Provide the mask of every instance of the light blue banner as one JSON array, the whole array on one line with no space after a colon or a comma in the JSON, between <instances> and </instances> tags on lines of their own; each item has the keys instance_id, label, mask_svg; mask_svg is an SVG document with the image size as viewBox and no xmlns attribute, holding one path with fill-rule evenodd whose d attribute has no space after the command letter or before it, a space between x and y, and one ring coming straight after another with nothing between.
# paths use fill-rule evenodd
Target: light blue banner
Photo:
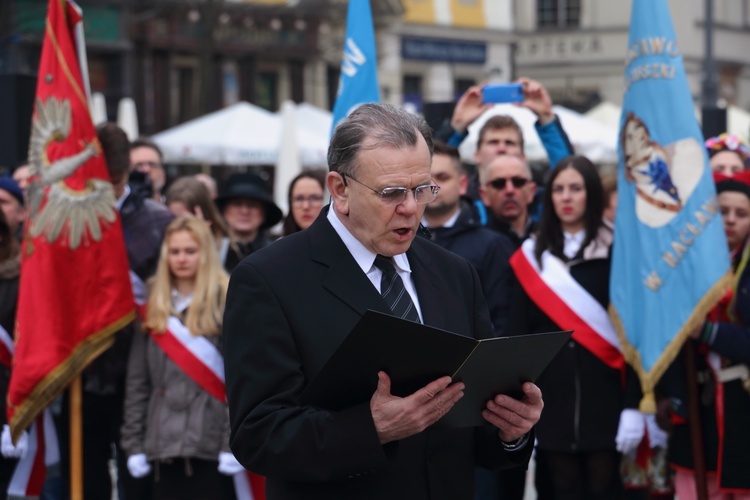
<instances>
[{"instance_id":1,"label":"light blue banner","mask_svg":"<svg viewBox=\"0 0 750 500\"><path fill-rule=\"evenodd\" d=\"M348 7L346 32L337 98L333 110L333 121L331 135L338 123L360 104L380 102L380 97L377 76L377 64L374 28L369 0L350 0Z\"/></svg>"},{"instance_id":2,"label":"light blue banner","mask_svg":"<svg viewBox=\"0 0 750 500\"><path fill-rule=\"evenodd\" d=\"M629 39L625 67L625 93L620 128L620 155L618 169L618 205L615 220L615 232L610 293L612 318L620 336L625 357L638 373L646 395L642 409L651 410L652 388L677 354L690 331L702 323L708 311L725 291L725 278L730 266L726 238L701 132L693 111L693 103L666 0L633 0Z\"/></svg>"}]
</instances>

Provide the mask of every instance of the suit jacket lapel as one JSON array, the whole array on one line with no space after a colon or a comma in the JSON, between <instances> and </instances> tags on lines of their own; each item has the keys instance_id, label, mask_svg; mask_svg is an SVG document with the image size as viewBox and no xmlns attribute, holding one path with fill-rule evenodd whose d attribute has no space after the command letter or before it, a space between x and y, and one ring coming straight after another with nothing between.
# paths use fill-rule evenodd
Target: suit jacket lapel
<instances>
[{"instance_id":1,"label":"suit jacket lapel","mask_svg":"<svg viewBox=\"0 0 750 500\"><path fill-rule=\"evenodd\" d=\"M327 219L327 206L307 231L310 239L312 259L328 268L323 281L323 286L339 299L361 315L368 309L374 310L385 313L391 313L387 305L350 253Z\"/></svg>"},{"instance_id":2,"label":"suit jacket lapel","mask_svg":"<svg viewBox=\"0 0 750 500\"><path fill-rule=\"evenodd\" d=\"M451 290L451 288L438 273L432 268L430 255L425 251L421 241L415 239L407 253L412 271L412 277L418 296L423 318L425 324L440 328L444 327L447 309L445 300L440 291Z\"/></svg>"}]
</instances>

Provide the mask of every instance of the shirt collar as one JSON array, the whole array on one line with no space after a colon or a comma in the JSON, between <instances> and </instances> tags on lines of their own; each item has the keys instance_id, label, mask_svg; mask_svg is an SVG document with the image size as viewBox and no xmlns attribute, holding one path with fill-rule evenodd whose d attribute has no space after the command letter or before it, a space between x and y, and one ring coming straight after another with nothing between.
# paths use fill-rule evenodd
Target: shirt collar
<instances>
[{"instance_id":1,"label":"shirt collar","mask_svg":"<svg viewBox=\"0 0 750 500\"><path fill-rule=\"evenodd\" d=\"M178 313L182 313L190 304L193 298L193 294L188 295L190 296L185 296L179 293L176 289L172 289L171 293L171 297L172 303L174 310Z\"/></svg>"},{"instance_id":2,"label":"shirt collar","mask_svg":"<svg viewBox=\"0 0 750 500\"><path fill-rule=\"evenodd\" d=\"M564 248L563 252L568 258L572 258L578 253L585 238L585 230L583 229L573 233L563 232L564 240Z\"/></svg>"},{"instance_id":3,"label":"shirt collar","mask_svg":"<svg viewBox=\"0 0 750 500\"><path fill-rule=\"evenodd\" d=\"M453 227L456 223L461 213L461 209L458 209L446 222L438 227L449 228ZM431 229L434 228L429 225L424 217L422 219L422 225Z\"/></svg>"},{"instance_id":4,"label":"shirt collar","mask_svg":"<svg viewBox=\"0 0 750 500\"><path fill-rule=\"evenodd\" d=\"M131 189L129 185L125 184L124 188L123 193L116 201L116 209L119 211L117 212L121 211L123 205L128 196L131 194Z\"/></svg>"},{"instance_id":5,"label":"shirt collar","mask_svg":"<svg viewBox=\"0 0 750 500\"><path fill-rule=\"evenodd\" d=\"M332 200L326 217L359 266L365 274L369 273L373 268L375 260L377 255L368 249L344 226L334 208ZM408 259L405 253L393 256L393 261L398 271L411 272Z\"/></svg>"}]
</instances>

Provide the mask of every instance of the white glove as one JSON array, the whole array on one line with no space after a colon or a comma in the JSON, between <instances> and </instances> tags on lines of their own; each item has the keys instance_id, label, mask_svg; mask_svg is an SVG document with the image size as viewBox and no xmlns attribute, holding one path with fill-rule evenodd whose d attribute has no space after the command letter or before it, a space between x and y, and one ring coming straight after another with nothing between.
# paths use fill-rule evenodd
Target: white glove
<instances>
[{"instance_id":1,"label":"white glove","mask_svg":"<svg viewBox=\"0 0 750 500\"><path fill-rule=\"evenodd\" d=\"M132 477L137 478L141 478L147 475L151 472L151 466L147 460L146 454L142 453L129 456L127 462L127 467Z\"/></svg>"},{"instance_id":2,"label":"white glove","mask_svg":"<svg viewBox=\"0 0 750 500\"><path fill-rule=\"evenodd\" d=\"M643 438L645 431L645 421L644 416L640 411L633 409L624 409L621 413L616 437L615 439L617 451L626 455L632 455L635 451Z\"/></svg>"},{"instance_id":3,"label":"white glove","mask_svg":"<svg viewBox=\"0 0 750 500\"><path fill-rule=\"evenodd\" d=\"M645 421L648 433L650 447L653 448L657 447L666 448L667 446L668 434L657 423L656 416L652 414L645 415Z\"/></svg>"},{"instance_id":4,"label":"white glove","mask_svg":"<svg viewBox=\"0 0 750 500\"><path fill-rule=\"evenodd\" d=\"M224 452L220 452L218 458L218 471L225 475L231 476L244 470L244 467L240 464L232 453Z\"/></svg>"},{"instance_id":5,"label":"white glove","mask_svg":"<svg viewBox=\"0 0 750 500\"><path fill-rule=\"evenodd\" d=\"M28 447L28 433L24 430L16 445L13 444L10 431L9 425L5 424L2 433L0 446L0 450L5 458L23 458L26 454Z\"/></svg>"}]
</instances>

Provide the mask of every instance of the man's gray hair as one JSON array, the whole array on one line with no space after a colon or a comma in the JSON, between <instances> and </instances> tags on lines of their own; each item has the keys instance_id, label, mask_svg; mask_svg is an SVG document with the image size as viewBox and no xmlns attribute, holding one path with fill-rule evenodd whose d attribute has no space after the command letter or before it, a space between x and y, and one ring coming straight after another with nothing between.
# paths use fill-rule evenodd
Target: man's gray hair
<instances>
[{"instance_id":1,"label":"man's gray hair","mask_svg":"<svg viewBox=\"0 0 750 500\"><path fill-rule=\"evenodd\" d=\"M433 142L431 129L424 119L418 115L410 113L398 107L388 104L363 104L356 109L336 127L328 149L328 163L330 171L350 175L355 172L357 156L361 150L381 147L398 148L413 147L418 144L419 133L424 139L432 156ZM364 144L367 139L372 140L365 148Z\"/></svg>"}]
</instances>

